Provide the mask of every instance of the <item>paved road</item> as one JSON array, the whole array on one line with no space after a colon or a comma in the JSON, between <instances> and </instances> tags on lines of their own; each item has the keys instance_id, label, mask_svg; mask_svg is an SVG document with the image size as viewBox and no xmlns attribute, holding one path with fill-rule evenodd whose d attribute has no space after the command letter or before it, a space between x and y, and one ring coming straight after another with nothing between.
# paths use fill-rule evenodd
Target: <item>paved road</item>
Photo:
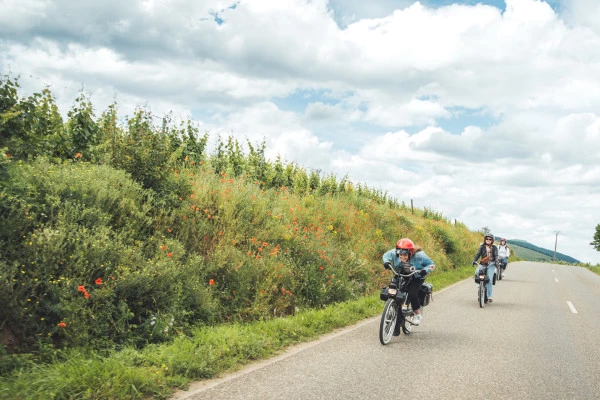
<instances>
[{"instance_id":1,"label":"paved road","mask_svg":"<svg viewBox=\"0 0 600 400\"><path fill-rule=\"evenodd\" d=\"M410 336L395 337L388 346L382 346L378 339L379 318L374 318L315 342L299 346L274 359L252 365L239 372L214 380L192 385L189 391L177 393L174 398L192 400L246 399L344 399L477 399L600 399L600 277L583 268L537 263L519 262L509 264L506 278L494 286L494 303L480 310L476 297L476 285L469 279L435 294L432 302L425 310L423 322Z\"/></svg>"}]
</instances>

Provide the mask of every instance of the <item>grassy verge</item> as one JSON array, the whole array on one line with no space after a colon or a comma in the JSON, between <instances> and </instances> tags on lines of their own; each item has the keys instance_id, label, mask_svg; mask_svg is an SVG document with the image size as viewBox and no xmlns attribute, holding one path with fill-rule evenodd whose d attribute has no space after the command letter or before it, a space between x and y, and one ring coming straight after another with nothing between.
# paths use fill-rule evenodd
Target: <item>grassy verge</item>
<instances>
[{"instance_id":1,"label":"grassy verge","mask_svg":"<svg viewBox=\"0 0 600 400\"><path fill-rule=\"evenodd\" d=\"M591 265L584 265L584 267L597 274L600 275L600 265L593 266Z\"/></svg>"},{"instance_id":2,"label":"grassy verge","mask_svg":"<svg viewBox=\"0 0 600 400\"><path fill-rule=\"evenodd\" d=\"M93 353L71 350L57 355L55 362L15 372L11 375L0 379L0 398L21 399L139 399L143 398L166 399L178 388L186 388L191 381L212 378L224 372L237 370L253 360L264 359L279 353L291 345L312 340L335 329L347 326L380 313L383 305L377 293L357 300L337 304L318 310L307 310L291 317L268 320L253 323L198 327L191 337L180 337L167 344L149 346L141 350L127 349L104 356ZM433 275L427 280L438 290L472 275L472 268L466 267L452 271Z\"/></svg>"}]
</instances>

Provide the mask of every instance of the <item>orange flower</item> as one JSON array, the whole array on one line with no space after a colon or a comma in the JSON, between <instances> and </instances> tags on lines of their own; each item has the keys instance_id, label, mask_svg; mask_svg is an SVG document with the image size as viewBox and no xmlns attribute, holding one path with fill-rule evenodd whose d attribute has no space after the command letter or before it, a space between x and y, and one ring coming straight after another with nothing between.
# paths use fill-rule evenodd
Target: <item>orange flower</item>
<instances>
[{"instance_id":1,"label":"orange flower","mask_svg":"<svg viewBox=\"0 0 600 400\"><path fill-rule=\"evenodd\" d=\"M89 296L89 292L85 291L84 293L84 297L87 299L88 299L90 295Z\"/></svg>"},{"instance_id":2,"label":"orange flower","mask_svg":"<svg viewBox=\"0 0 600 400\"><path fill-rule=\"evenodd\" d=\"M84 286L80 285L79 287L78 285L78 291L83 293L84 292L86 291Z\"/></svg>"},{"instance_id":3,"label":"orange flower","mask_svg":"<svg viewBox=\"0 0 600 400\"><path fill-rule=\"evenodd\" d=\"M267 242L263 242L263 247L267 247L268 245L268 243Z\"/></svg>"},{"instance_id":4,"label":"orange flower","mask_svg":"<svg viewBox=\"0 0 600 400\"><path fill-rule=\"evenodd\" d=\"M261 256L259 255L256 256L257 259L261 259Z\"/></svg>"},{"instance_id":5,"label":"orange flower","mask_svg":"<svg viewBox=\"0 0 600 400\"><path fill-rule=\"evenodd\" d=\"M319 270L322 271L323 271L323 267L321 266L319 266Z\"/></svg>"},{"instance_id":6,"label":"orange flower","mask_svg":"<svg viewBox=\"0 0 600 400\"><path fill-rule=\"evenodd\" d=\"M172 253L167 253L167 257L172 257Z\"/></svg>"},{"instance_id":7,"label":"orange flower","mask_svg":"<svg viewBox=\"0 0 600 400\"><path fill-rule=\"evenodd\" d=\"M100 277L96 279L95 282L96 285L102 285L102 283L103 283L101 278Z\"/></svg>"},{"instance_id":8,"label":"orange flower","mask_svg":"<svg viewBox=\"0 0 600 400\"><path fill-rule=\"evenodd\" d=\"M162 249L164 251L166 248L166 246L162 245L161 247L161 251Z\"/></svg>"},{"instance_id":9,"label":"orange flower","mask_svg":"<svg viewBox=\"0 0 600 400\"><path fill-rule=\"evenodd\" d=\"M76 152L75 158L81 158L82 156L82 154L78 152L77 154Z\"/></svg>"},{"instance_id":10,"label":"orange flower","mask_svg":"<svg viewBox=\"0 0 600 400\"><path fill-rule=\"evenodd\" d=\"M211 278L209 281L209 285L213 286L215 284L214 279Z\"/></svg>"},{"instance_id":11,"label":"orange flower","mask_svg":"<svg viewBox=\"0 0 600 400\"><path fill-rule=\"evenodd\" d=\"M65 322L61 321L58 325L59 327L64 328L67 326Z\"/></svg>"}]
</instances>

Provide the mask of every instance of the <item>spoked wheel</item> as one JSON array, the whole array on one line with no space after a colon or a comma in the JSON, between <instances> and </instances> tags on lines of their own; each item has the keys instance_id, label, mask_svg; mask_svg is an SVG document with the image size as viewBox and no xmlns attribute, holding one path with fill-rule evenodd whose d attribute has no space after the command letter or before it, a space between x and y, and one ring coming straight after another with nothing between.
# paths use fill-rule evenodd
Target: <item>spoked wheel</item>
<instances>
[{"instance_id":1,"label":"spoked wheel","mask_svg":"<svg viewBox=\"0 0 600 400\"><path fill-rule=\"evenodd\" d=\"M480 282L479 285L479 302L480 308L483 308L485 303L486 291L485 284L484 282Z\"/></svg>"},{"instance_id":2,"label":"spoked wheel","mask_svg":"<svg viewBox=\"0 0 600 400\"><path fill-rule=\"evenodd\" d=\"M414 316L414 314L410 305L409 304L407 309L402 311L403 315L399 316L402 318L402 330L405 335L409 335L412 332L413 324L411 323Z\"/></svg>"},{"instance_id":3,"label":"spoked wheel","mask_svg":"<svg viewBox=\"0 0 600 400\"><path fill-rule=\"evenodd\" d=\"M388 299L384 307L381 318L380 324L379 335L380 341L384 346L390 342L393 335L396 322L398 315L398 307L394 299Z\"/></svg>"}]
</instances>

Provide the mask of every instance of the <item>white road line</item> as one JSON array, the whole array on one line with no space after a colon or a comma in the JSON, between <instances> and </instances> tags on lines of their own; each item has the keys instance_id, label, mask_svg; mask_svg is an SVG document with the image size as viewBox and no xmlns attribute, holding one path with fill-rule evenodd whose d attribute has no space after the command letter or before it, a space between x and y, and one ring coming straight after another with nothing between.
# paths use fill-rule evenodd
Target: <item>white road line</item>
<instances>
[{"instance_id":1,"label":"white road line","mask_svg":"<svg viewBox=\"0 0 600 400\"><path fill-rule=\"evenodd\" d=\"M576 314L578 313L574 306L571 302L572 301L568 301L566 302L570 309L572 313Z\"/></svg>"},{"instance_id":2,"label":"white road line","mask_svg":"<svg viewBox=\"0 0 600 400\"><path fill-rule=\"evenodd\" d=\"M554 278L555 282L558 282L558 279L556 278Z\"/></svg>"}]
</instances>

